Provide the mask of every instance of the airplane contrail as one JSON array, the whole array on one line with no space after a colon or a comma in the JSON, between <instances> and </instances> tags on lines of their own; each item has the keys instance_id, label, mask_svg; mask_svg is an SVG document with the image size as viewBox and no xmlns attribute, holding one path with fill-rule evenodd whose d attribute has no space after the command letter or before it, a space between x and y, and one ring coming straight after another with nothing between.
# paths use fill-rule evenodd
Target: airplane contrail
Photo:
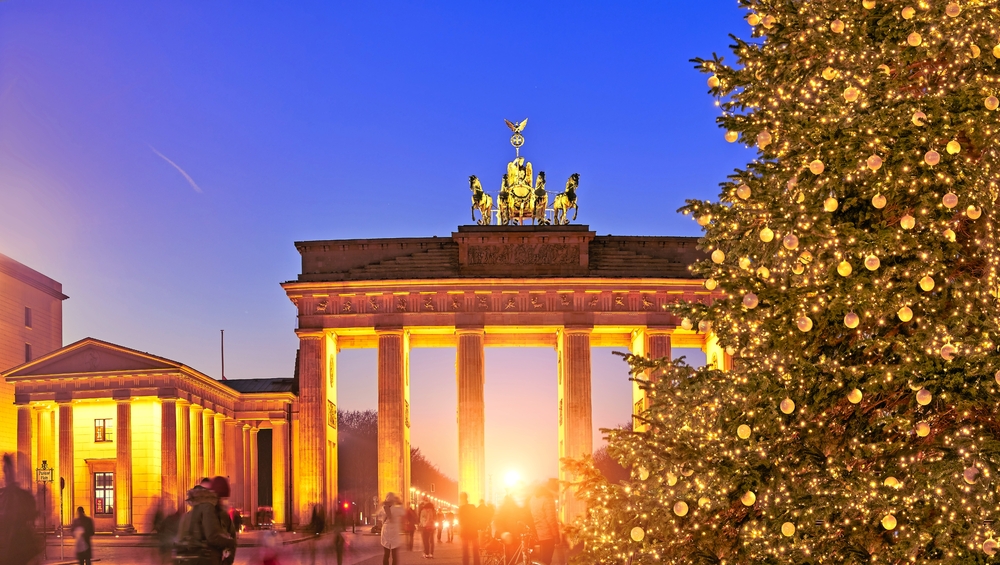
<instances>
[{"instance_id":1,"label":"airplane contrail","mask_svg":"<svg viewBox=\"0 0 1000 565\"><path fill-rule=\"evenodd\" d=\"M187 172L185 171L177 164L150 145L152 151L176 169L187 181L194 190L199 193L203 193L202 189L197 184Z\"/></svg>"}]
</instances>

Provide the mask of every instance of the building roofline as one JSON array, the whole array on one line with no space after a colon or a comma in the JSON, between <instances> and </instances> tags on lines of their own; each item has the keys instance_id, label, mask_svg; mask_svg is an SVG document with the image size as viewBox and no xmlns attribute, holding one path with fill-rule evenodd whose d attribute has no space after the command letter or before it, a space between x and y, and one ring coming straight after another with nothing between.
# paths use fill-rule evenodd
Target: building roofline
<instances>
[{"instance_id":1,"label":"building roofline","mask_svg":"<svg viewBox=\"0 0 1000 565\"><path fill-rule=\"evenodd\" d=\"M62 284L47 276L17 261L10 257L0 253L0 272L8 275L59 300L65 300L70 297L62 293Z\"/></svg>"}]
</instances>

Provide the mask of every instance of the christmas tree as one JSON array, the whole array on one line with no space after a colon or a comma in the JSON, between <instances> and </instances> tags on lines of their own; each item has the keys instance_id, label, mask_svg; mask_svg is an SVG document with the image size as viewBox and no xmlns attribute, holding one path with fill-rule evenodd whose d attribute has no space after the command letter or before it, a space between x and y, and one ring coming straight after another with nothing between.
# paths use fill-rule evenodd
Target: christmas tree
<instances>
[{"instance_id":1,"label":"christmas tree","mask_svg":"<svg viewBox=\"0 0 1000 565\"><path fill-rule=\"evenodd\" d=\"M696 60L721 108L719 123L727 140L755 148L756 158L724 182L717 202L691 201L682 209L704 227L701 243L708 258L692 267L714 299L676 306L684 326L715 335L734 361L727 373L664 360L628 359L647 396L648 409L636 417L636 431L609 431L610 451L632 474L624 484L609 484L584 461L571 464L590 510L573 531L585 548L580 563L1000 563L1000 409L997 218L1000 69L1000 11L992 1L740 0L753 33L747 40L734 38L735 65L717 57Z\"/></svg>"}]
</instances>

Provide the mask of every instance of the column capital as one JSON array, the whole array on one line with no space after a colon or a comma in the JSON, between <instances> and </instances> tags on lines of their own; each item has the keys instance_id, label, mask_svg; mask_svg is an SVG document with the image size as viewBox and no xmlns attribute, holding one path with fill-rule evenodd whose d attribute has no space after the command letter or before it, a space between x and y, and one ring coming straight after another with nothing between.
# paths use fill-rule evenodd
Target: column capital
<instances>
[{"instance_id":1,"label":"column capital","mask_svg":"<svg viewBox=\"0 0 1000 565\"><path fill-rule=\"evenodd\" d=\"M482 326L464 326L462 327L456 327L455 330L456 335L477 335L481 336L485 335L485 328Z\"/></svg>"},{"instance_id":2,"label":"column capital","mask_svg":"<svg viewBox=\"0 0 1000 565\"><path fill-rule=\"evenodd\" d=\"M191 411L200 411L198 412L205 410L205 409L202 405L192 403L190 407Z\"/></svg>"},{"instance_id":3,"label":"column capital","mask_svg":"<svg viewBox=\"0 0 1000 565\"><path fill-rule=\"evenodd\" d=\"M395 335L402 336L406 333L403 327L389 327L376 327L375 332L376 336L391 335Z\"/></svg>"},{"instance_id":4,"label":"column capital","mask_svg":"<svg viewBox=\"0 0 1000 565\"><path fill-rule=\"evenodd\" d=\"M157 396L162 400L177 400L179 396L176 388L159 388L157 392Z\"/></svg>"},{"instance_id":5,"label":"column capital","mask_svg":"<svg viewBox=\"0 0 1000 565\"><path fill-rule=\"evenodd\" d=\"M131 401L131 389L116 389L112 391L112 396L115 401L120 402L127 402Z\"/></svg>"},{"instance_id":6,"label":"column capital","mask_svg":"<svg viewBox=\"0 0 1000 565\"><path fill-rule=\"evenodd\" d=\"M593 331L593 326L587 325L568 325L561 328L562 333L569 335L590 335Z\"/></svg>"},{"instance_id":7,"label":"column capital","mask_svg":"<svg viewBox=\"0 0 1000 565\"><path fill-rule=\"evenodd\" d=\"M295 332L300 340L315 340L322 339L326 333L321 330L310 330L296 329Z\"/></svg>"}]
</instances>

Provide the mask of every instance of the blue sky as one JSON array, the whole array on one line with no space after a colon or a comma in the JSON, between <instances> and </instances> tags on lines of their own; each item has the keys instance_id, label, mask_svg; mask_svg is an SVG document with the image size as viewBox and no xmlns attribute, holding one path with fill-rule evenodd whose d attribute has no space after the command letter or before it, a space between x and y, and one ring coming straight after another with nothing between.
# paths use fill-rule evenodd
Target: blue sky
<instances>
[{"instance_id":1,"label":"blue sky","mask_svg":"<svg viewBox=\"0 0 1000 565\"><path fill-rule=\"evenodd\" d=\"M559 184L572 172L580 172L580 220L602 235L698 235L694 222L675 213L686 197L712 197L726 175L753 155L725 141L714 123L718 110L688 59L727 50L729 33L749 34L735 0L690 2L457 3L447 2L65 2L11 0L0 3L0 251L61 281L70 298L65 305L65 343L91 336L176 359L217 377L219 329L226 328L229 377L290 376L296 347L294 310L278 285L299 273L295 240L446 235L469 218L468 174L477 174L493 192L512 153L503 119L530 119L523 154ZM555 436L555 352L536 350L490 350L487 357L488 437L491 472L518 465L531 477L555 473ZM451 474L456 469L454 350L428 350L414 357L414 380L427 383L413 394L414 442ZM627 421L630 401L624 366L604 350L594 350L595 427ZM347 408L374 408L374 351L341 355L340 404ZM510 405L534 416L515 425L501 417ZM552 385L535 391L539 377Z\"/></svg>"}]
</instances>

